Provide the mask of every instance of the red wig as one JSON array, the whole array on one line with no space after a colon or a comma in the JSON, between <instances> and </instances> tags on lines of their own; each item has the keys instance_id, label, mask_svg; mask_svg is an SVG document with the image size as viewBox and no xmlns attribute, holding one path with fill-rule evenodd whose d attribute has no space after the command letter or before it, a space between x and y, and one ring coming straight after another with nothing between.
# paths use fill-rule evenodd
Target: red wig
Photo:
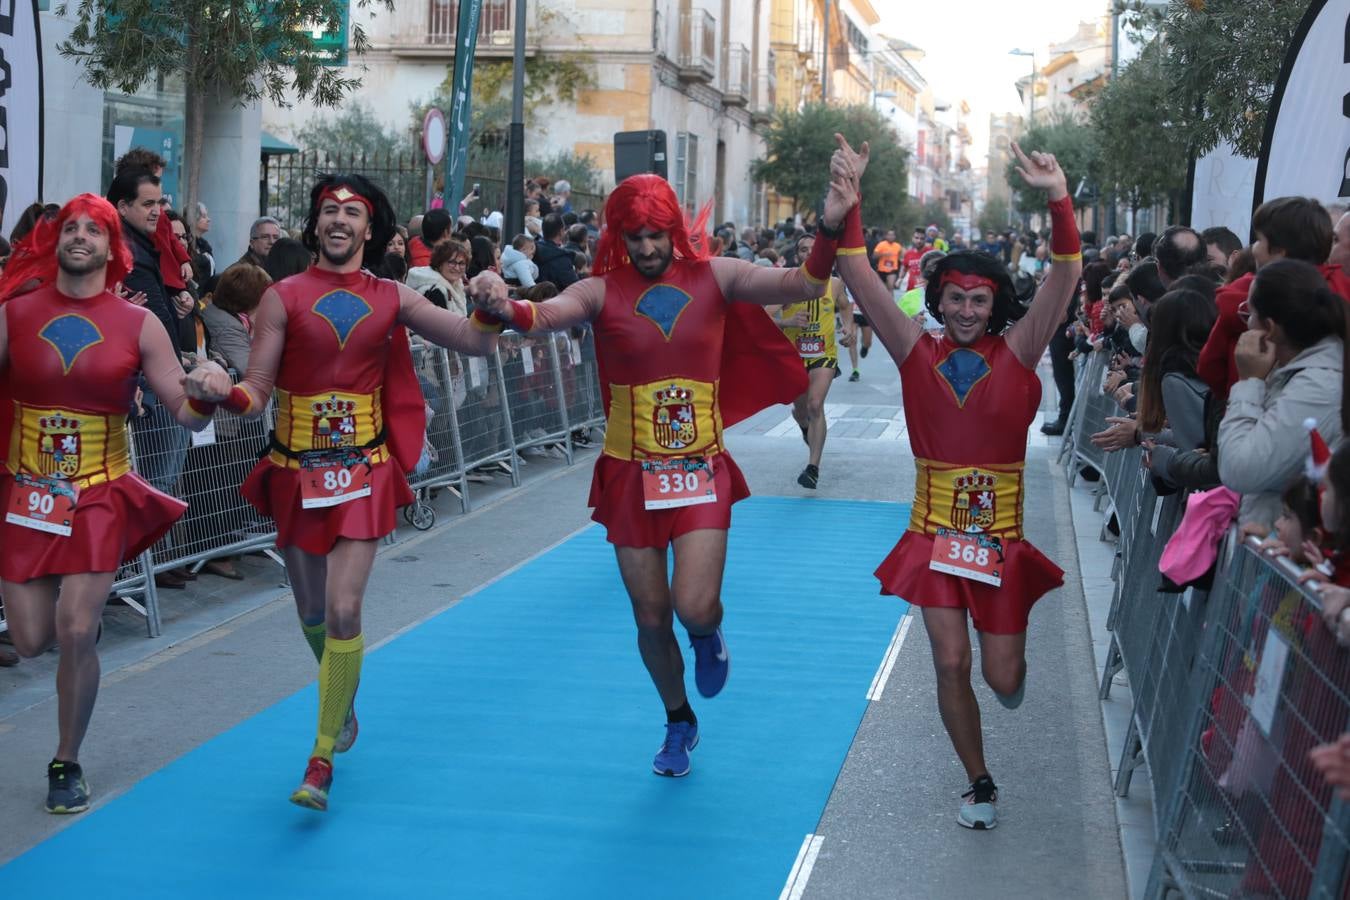
<instances>
[{"instance_id":1,"label":"red wig","mask_svg":"<svg viewBox=\"0 0 1350 900\"><path fill-rule=\"evenodd\" d=\"M607 199L603 210L604 227L597 245L593 274L600 275L630 263L623 235L647 228L669 233L675 258L694 260L708 259L710 255L705 244L706 227L712 211L711 200L700 212L693 222L689 222L670 183L655 174L632 175L620 183Z\"/></svg>"},{"instance_id":2,"label":"red wig","mask_svg":"<svg viewBox=\"0 0 1350 900\"><path fill-rule=\"evenodd\" d=\"M86 192L77 196L64 205L55 217L41 219L30 233L16 245L0 279L0 304L20 294L54 283L58 267L56 253L58 239L65 223L86 214L108 235L109 245L106 284L109 289L122 281L131 270L133 263L131 252L123 238L121 220L116 210L106 199Z\"/></svg>"}]
</instances>

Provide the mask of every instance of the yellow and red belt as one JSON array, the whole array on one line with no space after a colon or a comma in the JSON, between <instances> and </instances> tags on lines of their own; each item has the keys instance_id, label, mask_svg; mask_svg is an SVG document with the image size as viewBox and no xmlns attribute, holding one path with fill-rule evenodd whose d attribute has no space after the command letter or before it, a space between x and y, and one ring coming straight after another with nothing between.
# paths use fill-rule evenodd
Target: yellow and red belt
<instances>
[{"instance_id":1,"label":"yellow and red belt","mask_svg":"<svg viewBox=\"0 0 1350 900\"><path fill-rule=\"evenodd\" d=\"M276 393L276 425L273 431L273 445L268 454L269 459L278 466L295 469L301 468L300 454L316 451L368 450L371 464L383 462L387 457L387 449L383 442L384 428L382 413L381 392L363 393L328 391L315 394L298 394L278 389Z\"/></svg>"},{"instance_id":2,"label":"yellow and red belt","mask_svg":"<svg viewBox=\"0 0 1350 900\"><path fill-rule=\"evenodd\" d=\"M7 468L12 473L24 473L68 480L81 489L113 480L132 471L126 415L99 413L66 408L35 407L15 401Z\"/></svg>"},{"instance_id":3,"label":"yellow and red belt","mask_svg":"<svg viewBox=\"0 0 1350 900\"><path fill-rule=\"evenodd\" d=\"M703 456L710 456L722 452L722 420L718 402L718 383L673 377L636 385L610 384L610 405L606 427L605 454L624 460Z\"/></svg>"},{"instance_id":4,"label":"yellow and red belt","mask_svg":"<svg viewBox=\"0 0 1350 900\"><path fill-rule=\"evenodd\" d=\"M916 485L909 530L935 536L939 528L969 533L979 533L1011 540L1021 540L1023 536L1023 463L964 466L916 458Z\"/></svg>"}]
</instances>

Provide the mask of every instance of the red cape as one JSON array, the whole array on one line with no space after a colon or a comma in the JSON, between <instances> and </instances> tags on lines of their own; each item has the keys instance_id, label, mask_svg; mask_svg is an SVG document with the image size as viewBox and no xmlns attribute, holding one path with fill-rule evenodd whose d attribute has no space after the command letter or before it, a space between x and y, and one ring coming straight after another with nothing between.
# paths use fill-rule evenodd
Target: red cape
<instances>
[{"instance_id":1,"label":"red cape","mask_svg":"<svg viewBox=\"0 0 1350 900\"><path fill-rule=\"evenodd\" d=\"M387 445L404 472L411 473L419 460L425 442L426 422L425 403L420 384L413 365L408 334L405 328L397 327L393 333L385 369L382 401Z\"/></svg>"},{"instance_id":2,"label":"red cape","mask_svg":"<svg viewBox=\"0 0 1350 900\"><path fill-rule=\"evenodd\" d=\"M764 308L744 303L728 303L727 308L721 372L720 405L724 426L729 427L774 404L790 404L807 390L809 379L795 346L775 324Z\"/></svg>"}]
</instances>

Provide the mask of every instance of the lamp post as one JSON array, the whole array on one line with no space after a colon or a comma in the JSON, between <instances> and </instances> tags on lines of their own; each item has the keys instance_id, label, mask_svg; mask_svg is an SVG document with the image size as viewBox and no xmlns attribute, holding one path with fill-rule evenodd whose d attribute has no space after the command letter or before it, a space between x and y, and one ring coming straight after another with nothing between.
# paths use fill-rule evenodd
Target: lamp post
<instances>
[{"instance_id":1,"label":"lamp post","mask_svg":"<svg viewBox=\"0 0 1350 900\"><path fill-rule=\"evenodd\" d=\"M1029 106L1028 127L1034 125L1036 68L1034 51L1023 50L1019 49L1014 49L1009 51L1009 55L1031 57L1031 76L1028 89L1029 91Z\"/></svg>"}]
</instances>

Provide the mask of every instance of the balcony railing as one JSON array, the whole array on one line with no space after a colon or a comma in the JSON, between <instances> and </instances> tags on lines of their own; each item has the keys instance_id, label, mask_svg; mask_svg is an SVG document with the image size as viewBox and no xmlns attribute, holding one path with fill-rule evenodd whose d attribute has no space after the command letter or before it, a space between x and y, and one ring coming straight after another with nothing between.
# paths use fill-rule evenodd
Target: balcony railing
<instances>
[{"instance_id":1,"label":"balcony railing","mask_svg":"<svg viewBox=\"0 0 1350 900\"><path fill-rule=\"evenodd\" d=\"M754 96L751 105L752 116L761 121L767 121L772 119L777 105L776 90L777 86L776 81L777 54L771 50L767 53L767 61L765 67L756 73Z\"/></svg>"},{"instance_id":2,"label":"balcony railing","mask_svg":"<svg viewBox=\"0 0 1350 900\"><path fill-rule=\"evenodd\" d=\"M478 39L480 45L511 45L513 39L514 17L514 3L510 0L483 0L480 15ZM428 20L423 42L433 46L455 46L460 0L430 0L428 7Z\"/></svg>"},{"instance_id":3,"label":"balcony railing","mask_svg":"<svg viewBox=\"0 0 1350 900\"><path fill-rule=\"evenodd\" d=\"M683 80L710 82L714 79L716 72L715 52L716 32L716 23L711 13L705 10L694 10L681 13L679 75Z\"/></svg>"},{"instance_id":4,"label":"balcony railing","mask_svg":"<svg viewBox=\"0 0 1350 900\"><path fill-rule=\"evenodd\" d=\"M750 99L750 85L751 57L748 49L743 44L732 44L727 51L723 75L723 94L724 103L729 106L746 106Z\"/></svg>"}]
</instances>

